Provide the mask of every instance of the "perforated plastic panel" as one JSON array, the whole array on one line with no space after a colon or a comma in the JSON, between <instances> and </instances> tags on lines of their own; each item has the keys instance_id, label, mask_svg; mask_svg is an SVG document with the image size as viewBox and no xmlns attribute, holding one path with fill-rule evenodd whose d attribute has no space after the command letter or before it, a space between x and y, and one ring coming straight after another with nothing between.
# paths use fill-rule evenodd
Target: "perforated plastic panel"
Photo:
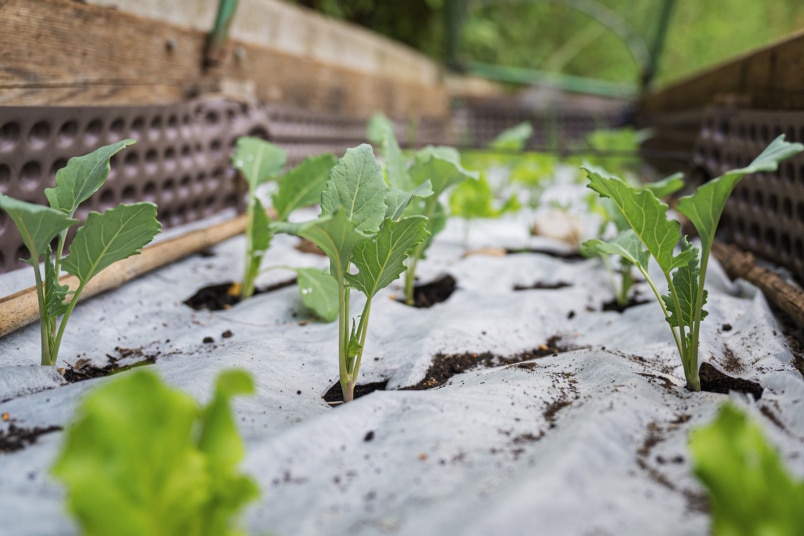
<instances>
[{"instance_id":1,"label":"perforated plastic panel","mask_svg":"<svg viewBox=\"0 0 804 536\"><path fill-rule=\"evenodd\" d=\"M801 153L782 162L777 172L752 174L740 183L729 200L719 230L727 240L768 260L790 269L800 282L804 282L804 157ZM721 108L714 107L706 111L700 135L695 147L693 165L707 178L714 178L726 171L747 165L778 135L785 134L787 141L804 141L804 112L775 112Z\"/></svg>"},{"instance_id":2,"label":"perforated plastic panel","mask_svg":"<svg viewBox=\"0 0 804 536\"><path fill-rule=\"evenodd\" d=\"M605 128L621 125L626 118L625 110L620 107L614 109L610 106L595 112L566 105L557 104L549 109L535 109L515 100L506 100L477 98L464 99L460 106L453 111L453 124L455 141L463 146L480 147L486 146L504 130L527 120L535 129L529 143L530 149L542 149L556 144L560 147L579 141L596 129Z\"/></svg>"},{"instance_id":3,"label":"perforated plastic panel","mask_svg":"<svg viewBox=\"0 0 804 536\"><path fill-rule=\"evenodd\" d=\"M227 207L243 208L245 187L230 163L237 138L243 135L256 136L280 145L288 151L288 164L294 165L309 156L326 152L342 155L345 150L366 141L366 119L316 113L287 107L250 105L219 99L200 99L168 106L125 107L0 107L0 192L15 198L38 203L47 203L42 190L54 184L56 171L65 165L70 157L86 154L101 146L127 138L138 141L112 157L110 175L104 187L78 210L77 217L82 220L90 210L101 211L119 204L145 200L158 204L158 217L165 228L192 221L217 213ZM4 213L0 212L0 273L24 266L17 260L28 256L16 229ZM397 122L397 135L403 144L445 143L445 121L427 119L413 125Z\"/></svg>"},{"instance_id":4,"label":"perforated plastic panel","mask_svg":"<svg viewBox=\"0 0 804 536\"><path fill-rule=\"evenodd\" d=\"M264 111L224 100L192 101L168 106L124 107L0 107L0 192L15 198L45 204L43 189L54 184L56 171L65 166L70 157L86 154L99 147L126 138L133 138L138 142L112 157L110 177L100 191L80 208L76 216L82 220L90 210L101 211L118 204L146 200L158 204L158 217L165 227L193 221L213 214L227 207L237 207L242 201L230 162L230 151L238 136L249 133L268 137ZM0 271L7 271L20 267L19 259L28 256L15 227L5 214L0 211Z\"/></svg>"}]
</instances>

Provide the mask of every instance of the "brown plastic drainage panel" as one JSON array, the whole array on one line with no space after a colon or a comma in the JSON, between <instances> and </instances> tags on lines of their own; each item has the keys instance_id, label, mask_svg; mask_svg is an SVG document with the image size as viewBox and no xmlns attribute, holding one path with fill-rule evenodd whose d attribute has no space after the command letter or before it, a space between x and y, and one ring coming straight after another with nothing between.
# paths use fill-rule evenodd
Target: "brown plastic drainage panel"
<instances>
[{"instance_id":1,"label":"brown plastic drainage panel","mask_svg":"<svg viewBox=\"0 0 804 536\"><path fill-rule=\"evenodd\" d=\"M728 202L719 229L726 240L754 253L760 257L789 269L800 282L804 282L804 152L781 162L779 169L773 173L758 173L747 176L737 187ZM694 149L693 166L707 179L714 178L729 170L746 166L777 136L784 134L787 141L804 142L804 112L792 111L763 111L713 107L705 112L702 128Z\"/></svg>"},{"instance_id":2,"label":"brown plastic drainage panel","mask_svg":"<svg viewBox=\"0 0 804 536\"><path fill-rule=\"evenodd\" d=\"M111 171L107 182L95 196L81 206L75 217L83 220L90 210L102 211L118 204L144 200L157 203L159 220L166 227L194 221L214 214L228 207L241 208L242 199L230 161L232 148L238 136L250 134L267 138L265 111L220 99L190 101L166 106L98 107L0 107L0 193L22 200L45 204L44 188L54 185L56 171L65 166L70 157L86 154L102 146L127 138L137 139L137 143L116 154L111 161ZM18 259L29 257L17 231L5 213L0 212L0 273L24 266Z\"/></svg>"}]
</instances>

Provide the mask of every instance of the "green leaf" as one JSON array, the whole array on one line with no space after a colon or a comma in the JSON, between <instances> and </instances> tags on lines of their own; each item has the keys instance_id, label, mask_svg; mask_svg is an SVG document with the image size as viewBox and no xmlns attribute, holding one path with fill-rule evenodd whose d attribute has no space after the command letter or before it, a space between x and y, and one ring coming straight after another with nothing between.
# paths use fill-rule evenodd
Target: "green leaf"
<instances>
[{"instance_id":1,"label":"green leaf","mask_svg":"<svg viewBox=\"0 0 804 536\"><path fill-rule=\"evenodd\" d=\"M558 159L556 155L545 153L535 153L531 152L522 154L513 161L513 166L510 172L510 178L511 182L520 183L532 188L542 185L545 180L549 180L554 177Z\"/></svg>"},{"instance_id":2,"label":"green leaf","mask_svg":"<svg viewBox=\"0 0 804 536\"><path fill-rule=\"evenodd\" d=\"M648 183L643 186L646 189L650 190L658 199L662 199L684 188L683 173L679 172L658 181L652 183Z\"/></svg>"},{"instance_id":3,"label":"green leaf","mask_svg":"<svg viewBox=\"0 0 804 536\"><path fill-rule=\"evenodd\" d=\"M252 248L251 269L251 273L256 274L258 271L265 253L269 247L273 237L273 233L270 226L271 222L262 204L258 198L254 197L253 224L251 227L251 242Z\"/></svg>"},{"instance_id":4,"label":"green leaf","mask_svg":"<svg viewBox=\"0 0 804 536\"><path fill-rule=\"evenodd\" d=\"M425 162L431 158L438 158L452 163L457 167L462 167L462 157L460 152L453 147L445 146L436 146L428 145L416 152L415 157L415 162ZM476 176L476 172L463 170L464 172L472 176Z\"/></svg>"},{"instance_id":5,"label":"green leaf","mask_svg":"<svg viewBox=\"0 0 804 536\"><path fill-rule=\"evenodd\" d=\"M357 356L362 353L362 347L359 336L357 332L357 327L355 321L353 320L349 337L345 359L347 371L348 370L353 372L356 359Z\"/></svg>"},{"instance_id":6,"label":"green leaf","mask_svg":"<svg viewBox=\"0 0 804 536\"><path fill-rule=\"evenodd\" d=\"M586 256L592 256L617 255L631 264L640 267L647 272L650 255L648 251L644 248L642 242L633 230L629 229L617 235L614 239L607 242L597 239L588 240L581 245L581 252Z\"/></svg>"},{"instance_id":7,"label":"green leaf","mask_svg":"<svg viewBox=\"0 0 804 536\"><path fill-rule=\"evenodd\" d=\"M338 286L336 281L328 272L313 268L296 268L299 294L305 306L312 310L320 319L329 322L334 321L338 316Z\"/></svg>"},{"instance_id":8,"label":"green leaf","mask_svg":"<svg viewBox=\"0 0 804 536\"><path fill-rule=\"evenodd\" d=\"M203 518L197 522L206 534L226 534L231 517L248 502L259 496L259 489L254 481L247 477L238 473L237 466L245 456L245 446L240 436L232 414L230 401L233 396L245 394L253 394L255 390L252 378L244 370L229 370L221 373L216 382L216 389L212 400L201 414L201 432L198 445L201 452L205 454L208 461L207 468L212 477L210 492L210 501L216 506L201 513Z\"/></svg>"},{"instance_id":9,"label":"green leaf","mask_svg":"<svg viewBox=\"0 0 804 536\"><path fill-rule=\"evenodd\" d=\"M254 217L252 231L252 246L254 250L263 252L269 248L273 235L270 227L271 221L266 212L260 200L254 197Z\"/></svg>"},{"instance_id":10,"label":"green leaf","mask_svg":"<svg viewBox=\"0 0 804 536\"><path fill-rule=\"evenodd\" d=\"M227 472L244 458L245 450L242 441L237 433L237 428L231 414L230 399L234 396L241 394L253 394L255 390L253 381L246 371L238 370L229 370L222 373L216 380L216 389L212 400L202 413L201 418L202 428L199 440L199 448L211 458L218 466L210 469Z\"/></svg>"},{"instance_id":11,"label":"green leaf","mask_svg":"<svg viewBox=\"0 0 804 536\"><path fill-rule=\"evenodd\" d=\"M672 277L672 296L661 296L669 313L667 320L673 327L692 327L694 322L702 320L707 316L707 312L701 308L706 302L708 292L699 286L700 266L699 257L699 249L693 246L685 239L682 246L683 251L692 251L692 257L688 263L676 269ZM699 319L696 311L696 304L701 290L703 294ZM679 305L677 309L676 305L676 299Z\"/></svg>"},{"instance_id":12,"label":"green leaf","mask_svg":"<svg viewBox=\"0 0 804 536\"><path fill-rule=\"evenodd\" d=\"M716 228L729 197L734 188L746 174L775 171L780 161L804 150L804 145L797 143L789 143L784 140L784 135L780 135L747 167L730 171L719 177L699 187L694 194L681 198L677 206L678 211L690 219L698 232L703 245L704 254L707 256L713 242Z\"/></svg>"},{"instance_id":13,"label":"green leaf","mask_svg":"<svg viewBox=\"0 0 804 536\"><path fill-rule=\"evenodd\" d=\"M147 201L128 205L121 205L103 213L91 212L83 226L78 229L70 247L70 253L63 261L63 269L76 277L84 284L102 270L113 263L138 253L140 249L149 243L159 232L161 227L156 218L156 205Z\"/></svg>"},{"instance_id":14,"label":"green leaf","mask_svg":"<svg viewBox=\"0 0 804 536\"><path fill-rule=\"evenodd\" d=\"M47 318L56 319L67 311L68 306L65 302L69 289L69 285L61 285L59 281L59 275L56 270L54 263L49 254L44 261L45 275L44 283L45 287L44 298L45 304L47 311ZM50 253L50 247L47 252Z\"/></svg>"},{"instance_id":15,"label":"green leaf","mask_svg":"<svg viewBox=\"0 0 804 536\"><path fill-rule=\"evenodd\" d=\"M229 409L229 398L233 395L251 391L249 378L242 372L223 373L212 403L202 413L194 401L186 395L164 385L151 370L140 370L121 376L93 391L81 404L77 421L67 430L63 449L51 472L67 486L68 507L78 519L87 535L114 535L132 536L148 534L182 535L187 534L232 536L237 533L232 525L232 515L257 494L256 485L246 477L237 474L234 466L243 458L243 447ZM200 446L196 439L199 420L202 427Z\"/></svg>"},{"instance_id":16,"label":"green leaf","mask_svg":"<svg viewBox=\"0 0 804 536\"><path fill-rule=\"evenodd\" d=\"M113 144L102 147L86 155L71 158L65 167L56 171L55 187L43 190L52 209L58 210L72 217L79 205L91 197L103 184L106 180L110 171L110 158L125 147L134 144L136 140L126 139Z\"/></svg>"},{"instance_id":17,"label":"green leaf","mask_svg":"<svg viewBox=\"0 0 804 536\"><path fill-rule=\"evenodd\" d=\"M53 469L54 475L64 482L68 490L68 507L78 518L87 534L178 534L203 507L209 494L210 480L204 469L204 456L193 447L192 435L199 408L188 396L167 388L152 371L138 371L101 386L85 399L79 409L78 421L67 430L64 448Z\"/></svg>"},{"instance_id":18,"label":"green leaf","mask_svg":"<svg viewBox=\"0 0 804 536\"><path fill-rule=\"evenodd\" d=\"M386 217L393 220L397 220L401 217L413 198L425 198L433 195L433 192L430 181L426 181L410 191L405 191L395 188L391 188L386 198L387 208Z\"/></svg>"},{"instance_id":19,"label":"green leaf","mask_svg":"<svg viewBox=\"0 0 804 536\"><path fill-rule=\"evenodd\" d=\"M287 232L311 240L329 257L331 264L331 273L336 279L341 279L348 269L355 246L369 236L356 229L356 223L347 219L345 210L338 210L333 214L326 214L314 220L300 224L292 224L280 222L273 223L272 227L281 232Z\"/></svg>"},{"instance_id":20,"label":"green leaf","mask_svg":"<svg viewBox=\"0 0 804 536\"><path fill-rule=\"evenodd\" d=\"M385 201L388 188L384 181L381 169L374 156L371 146L366 143L355 148L347 149L346 153L331 170L329 179L322 194L322 215L340 212L345 220L353 223L356 230L366 234L372 234L377 232L386 214L387 208Z\"/></svg>"},{"instance_id":21,"label":"green leaf","mask_svg":"<svg viewBox=\"0 0 804 536\"><path fill-rule=\"evenodd\" d=\"M393 133L395 129L394 123L389 118L383 114L378 112L373 115L370 119L367 126L367 138L373 145L380 146L386 138L389 132Z\"/></svg>"},{"instance_id":22,"label":"green leaf","mask_svg":"<svg viewBox=\"0 0 804 536\"><path fill-rule=\"evenodd\" d=\"M285 164L287 155L285 150L273 144L258 138L245 136L237 140L236 152L233 157L233 166L243 172L251 192L254 192L257 186L271 179L280 173Z\"/></svg>"},{"instance_id":23,"label":"green leaf","mask_svg":"<svg viewBox=\"0 0 804 536\"><path fill-rule=\"evenodd\" d=\"M31 256L26 262L38 270L39 259L49 251L51 241L63 231L79 221L69 217L63 212L44 206L17 200L0 194L0 208L4 210L12 220L20 233L21 237Z\"/></svg>"},{"instance_id":24,"label":"green leaf","mask_svg":"<svg viewBox=\"0 0 804 536\"><path fill-rule=\"evenodd\" d=\"M428 234L425 228L426 218L414 216L398 221L386 220L380 231L373 239L362 242L356 246L352 261L359 270L357 274L345 274L350 284L361 291L370 299L381 289L397 279L406 268L404 262L412 248L422 241Z\"/></svg>"},{"instance_id":25,"label":"green leaf","mask_svg":"<svg viewBox=\"0 0 804 536\"><path fill-rule=\"evenodd\" d=\"M522 122L516 126L506 129L495 138L490 144L490 148L503 150L520 152L523 151L528 141L533 133L533 126L528 122Z\"/></svg>"},{"instance_id":26,"label":"green leaf","mask_svg":"<svg viewBox=\"0 0 804 536\"><path fill-rule=\"evenodd\" d=\"M292 170L285 174L279 181L279 189L273 196L273 205L278 214L278 220L282 221L287 220L290 213L298 208L319 203L324 186L329 176L330 171L337 161L336 157L331 152L307 158Z\"/></svg>"},{"instance_id":27,"label":"green leaf","mask_svg":"<svg viewBox=\"0 0 804 536\"><path fill-rule=\"evenodd\" d=\"M509 197L499 209L493 206L494 195L490 185L482 173L477 181L465 181L454 189L449 200L451 214L467 219L488 218L497 218L506 212L519 210L519 204L514 196Z\"/></svg>"},{"instance_id":28,"label":"green leaf","mask_svg":"<svg viewBox=\"0 0 804 536\"><path fill-rule=\"evenodd\" d=\"M760 427L730 402L721 407L716 419L709 425L693 430L690 436L689 445L694 461L694 473L707 489L710 498L712 517L712 533L716 536L767 535L780 536L799 536L804 526L804 482L793 477L785 467L778 454L765 438Z\"/></svg>"},{"instance_id":29,"label":"green leaf","mask_svg":"<svg viewBox=\"0 0 804 536\"><path fill-rule=\"evenodd\" d=\"M369 139L381 147L384 161L383 168L385 179L390 188L405 191L413 190L415 186L411 181L406 160L397 141L394 124L381 114L375 114L369 126ZM371 133L373 128L375 132Z\"/></svg>"},{"instance_id":30,"label":"green leaf","mask_svg":"<svg viewBox=\"0 0 804 536\"><path fill-rule=\"evenodd\" d=\"M692 254L689 250L674 257L674 250L680 239L680 222L667 219L667 206L656 198L649 190L638 190L627 185L621 179L611 176L606 176L602 170L583 168L588 174L590 181L589 187L604 197L610 198L631 227L657 261L664 272L668 274L675 268L688 263Z\"/></svg>"},{"instance_id":31,"label":"green leaf","mask_svg":"<svg viewBox=\"0 0 804 536\"><path fill-rule=\"evenodd\" d=\"M478 179L478 173L468 171L461 166L459 161L454 161L449 153L437 151L438 148L432 148L428 158L418 158L410 170L411 178L416 185L420 185L430 181L434 197L438 197L449 188L468 179Z\"/></svg>"}]
</instances>

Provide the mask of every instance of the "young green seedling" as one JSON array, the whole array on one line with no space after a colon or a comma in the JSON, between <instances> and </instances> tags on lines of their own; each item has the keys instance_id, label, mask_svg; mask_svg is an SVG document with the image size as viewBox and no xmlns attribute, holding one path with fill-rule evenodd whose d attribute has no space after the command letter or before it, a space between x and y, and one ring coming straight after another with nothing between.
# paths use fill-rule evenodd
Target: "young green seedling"
<instances>
[{"instance_id":1,"label":"young green seedling","mask_svg":"<svg viewBox=\"0 0 804 536\"><path fill-rule=\"evenodd\" d=\"M68 229L79 222L73 217L80 204L87 200L103 185L110 171L110 157L135 140L124 140L101 148L84 156L71 158L65 167L56 172L55 187L44 190L50 207L17 200L0 194L0 208L8 214L16 226L31 257L26 261L34 270L39 309L42 365L55 365L66 326L83 290L89 281L102 270L115 262L139 253L140 249L149 243L160 230L154 204L146 202L118 206L103 213L90 212L84 224L79 227L70 246L70 254L63 256ZM62 270L78 278L78 287L72 289L58 281ZM50 245L55 238L57 242L55 255Z\"/></svg>"},{"instance_id":2,"label":"young green seedling","mask_svg":"<svg viewBox=\"0 0 804 536\"><path fill-rule=\"evenodd\" d=\"M145 535L183 536L238 536L244 534L234 525L233 518L243 506L260 495L254 480L237 472L237 466L244 457L244 445L231 412L230 399L237 395L254 393L252 377L240 370L225 371L218 376L213 396L207 407L201 407L189 396L164 384L153 371L143 369L123 375L92 392L80 405L78 420L67 429L64 446L51 472L66 486L68 507L88 535L140 536Z\"/></svg>"},{"instance_id":3,"label":"young green seedling","mask_svg":"<svg viewBox=\"0 0 804 536\"><path fill-rule=\"evenodd\" d=\"M276 178L286 163L286 152L278 146L253 137L242 137L238 139L236 151L233 157L233 166L242 172L248 186L246 211L247 219L245 236L246 240L246 250L241 295L241 299L249 299L255 291L254 282L259 271L263 256L269 247L272 237L270 229L270 220L261 201L257 196L257 190L260 185Z\"/></svg>"},{"instance_id":4,"label":"young green seedling","mask_svg":"<svg viewBox=\"0 0 804 536\"><path fill-rule=\"evenodd\" d=\"M371 146L364 144L348 151L332 169L321 197L321 215L315 220L299 224L278 222L273 225L276 230L291 233L311 240L326 253L330 260L330 273L337 283L338 297L338 337L340 382L345 402L352 401L365 344L372 301L377 292L391 283L405 270L405 260L412 249L427 237L426 218L419 216L401 217L413 193L403 194L388 187L384 180L382 171L374 156ZM366 301L357 323L352 317L350 309L350 296L353 289L365 294ZM356 274L351 271L352 264L357 268Z\"/></svg>"},{"instance_id":5,"label":"young green seedling","mask_svg":"<svg viewBox=\"0 0 804 536\"><path fill-rule=\"evenodd\" d=\"M485 174L481 173L477 181L466 181L456 187L452 192L449 199L450 214L465 219L465 230L464 242L468 241L469 224L471 220L485 218L498 218L508 212L515 212L522 208L515 194L508 197L501 206L496 207L494 203L494 194Z\"/></svg>"},{"instance_id":6,"label":"young green seedling","mask_svg":"<svg viewBox=\"0 0 804 536\"><path fill-rule=\"evenodd\" d=\"M599 257L602 261L611 278L612 285L615 289L617 303L621 308L628 305L630 291L636 283L632 270L634 266L627 257L619 256L619 265L615 270L610 261L611 254L607 253L608 247L605 242L599 239L592 239L581 244L580 253L586 257ZM602 236L609 224L613 225L618 235L630 228L628 222L609 198L600 198L591 193L592 198L588 199L590 210L599 214L603 217L598 236ZM682 189L684 185L682 173L677 173L662 180L641 187L651 191L658 199L662 199ZM618 283L616 275L621 276Z\"/></svg>"},{"instance_id":7,"label":"young green seedling","mask_svg":"<svg viewBox=\"0 0 804 536\"><path fill-rule=\"evenodd\" d=\"M258 138L245 137L238 139L237 150L233 159L235 167L241 170L246 178L249 188L247 207L246 254L244 275L240 297L245 300L254 294L256 276L265 271L280 268L286 268L296 271L299 282L299 291L305 305L313 309L317 316L328 321L334 320L333 312L328 306L327 296L318 297L317 294L331 290L335 281L329 281L329 276L319 270L284 267L270 267L264 270L260 270L265 253L269 247L273 237L269 218L256 192L258 186L270 180L278 180L278 188L272 196L272 202L277 221L286 221L294 210L318 203L330 170L336 162L335 155L328 153L309 157L279 178L279 174L286 161L286 152L277 146Z\"/></svg>"},{"instance_id":8,"label":"young green seedling","mask_svg":"<svg viewBox=\"0 0 804 536\"><path fill-rule=\"evenodd\" d=\"M393 129L393 124L383 116L375 115L369 125L369 139L381 146L384 159L383 171L386 182L389 186L389 216L397 219L401 213L408 217L416 215L426 217L426 229L429 236L415 247L408 258L405 274L405 301L409 306L414 304L414 284L418 262L423 258L434 237L443 230L446 224L447 212L439 197L448 189L468 179L476 179L477 175L464 169L461 165L459 153L454 149L447 147L426 147L418 151L415 155L413 164L409 167L397 142Z\"/></svg>"},{"instance_id":9,"label":"young green seedling","mask_svg":"<svg viewBox=\"0 0 804 536\"><path fill-rule=\"evenodd\" d=\"M770 535L779 536L798 536L804 529L804 481L796 479L784 465L779 455L767 441L760 427L741 410L731 403L725 403L714 420L710 425L693 430L689 439L689 447L693 455L695 476L705 485L710 499L712 519L711 532L714 536Z\"/></svg>"},{"instance_id":10,"label":"young green seedling","mask_svg":"<svg viewBox=\"0 0 804 536\"><path fill-rule=\"evenodd\" d=\"M642 142L650 138L652 132L648 129L642 130L636 130L632 128L619 128L615 129L599 129L592 132L587 136L585 141L587 151L586 162L592 166L605 168L615 176L624 177L629 177L637 172L640 160L635 156Z\"/></svg>"},{"instance_id":11,"label":"young green seedling","mask_svg":"<svg viewBox=\"0 0 804 536\"><path fill-rule=\"evenodd\" d=\"M667 217L667 207L649 190L631 187L620 179L591 169L586 169L590 182L589 187L602 196L611 199L630 227L610 241L595 245L602 253L623 256L642 273L657 298L670 328L681 358L688 389L700 392L698 356L701 322L708 313L703 309L707 295L704 285L708 263L717 225L729 196L735 187L746 174L777 170L778 162L803 150L802 144L785 142L783 134L777 138L747 167L733 170L699 187L694 194L679 199L677 210L691 221L700 236L701 248L694 247L685 237L680 237L680 223ZM662 296L648 273L648 263L652 256L665 276L669 294ZM680 252L674 251L681 240Z\"/></svg>"}]
</instances>

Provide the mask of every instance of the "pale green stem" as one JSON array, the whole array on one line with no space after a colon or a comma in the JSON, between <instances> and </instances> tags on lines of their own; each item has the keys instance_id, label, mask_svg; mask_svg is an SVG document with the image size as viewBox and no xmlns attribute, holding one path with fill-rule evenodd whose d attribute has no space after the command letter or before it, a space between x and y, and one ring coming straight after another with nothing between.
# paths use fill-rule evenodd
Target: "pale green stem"
<instances>
[{"instance_id":1,"label":"pale green stem","mask_svg":"<svg viewBox=\"0 0 804 536\"><path fill-rule=\"evenodd\" d=\"M405 273L405 287L404 291L405 295L405 303L408 305L414 305L414 287L416 266L421 255L423 246L421 241L414 250L413 254L409 258L410 263Z\"/></svg>"},{"instance_id":2,"label":"pale green stem","mask_svg":"<svg viewBox=\"0 0 804 536\"><path fill-rule=\"evenodd\" d=\"M254 279L252 271L253 243L252 237L254 222L254 209L255 205L253 192L249 192L247 211L247 227L245 232L246 244L246 253L242 288L241 291L241 299L245 300L252 296L254 291Z\"/></svg>"},{"instance_id":3,"label":"pale green stem","mask_svg":"<svg viewBox=\"0 0 804 536\"><path fill-rule=\"evenodd\" d=\"M601 255L600 257L609 276L612 287L615 291L617 302L621 304L620 301L620 292L617 280L613 269L610 261L607 255Z\"/></svg>"},{"instance_id":4,"label":"pale green stem","mask_svg":"<svg viewBox=\"0 0 804 536\"><path fill-rule=\"evenodd\" d=\"M55 254L52 258L53 266L53 272L57 278L59 277L61 270L60 266L67 235L67 230L63 230L59 235L59 238L57 244L57 250ZM58 317L52 318L48 317L50 343L56 335ZM52 358L55 364L56 354L53 353ZM46 258L44 262L50 262L51 258ZM48 246L48 252L50 252L50 248ZM72 217L72 213L68 216Z\"/></svg>"},{"instance_id":5,"label":"pale green stem","mask_svg":"<svg viewBox=\"0 0 804 536\"><path fill-rule=\"evenodd\" d=\"M260 274L264 274L274 270L283 270L292 271L296 272L297 269L288 265L275 265L263 269L258 272Z\"/></svg>"},{"instance_id":6,"label":"pale green stem","mask_svg":"<svg viewBox=\"0 0 804 536\"><path fill-rule=\"evenodd\" d=\"M684 336L685 330L681 322L680 316L678 322L679 337L677 337L677 342L688 388L694 391L700 391L700 384L698 376L697 363L697 345L694 341L692 348L687 345L687 337ZM670 273L665 274L667 280L671 298L673 299L676 311L682 311L679 299L679 294L674 287L671 280ZM694 336L695 319L693 325L689 327L690 333Z\"/></svg>"},{"instance_id":7,"label":"pale green stem","mask_svg":"<svg viewBox=\"0 0 804 536\"><path fill-rule=\"evenodd\" d=\"M421 241L414 249L413 252L409 257L410 261L405 274L405 303L408 305L414 305L414 297L413 295L416 269L418 262L422 256L425 248L425 241ZM426 218L426 222L429 224L432 216L438 204L438 199L436 193L426 202L423 216Z\"/></svg>"},{"instance_id":8,"label":"pale green stem","mask_svg":"<svg viewBox=\"0 0 804 536\"><path fill-rule=\"evenodd\" d=\"M651 288L659 304L666 319L670 316L662 298L662 297L649 274L642 266L637 265L637 268L646 280ZM680 338L673 326L670 326L671 332L683 361L683 346Z\"/></svg>"},{"instance_id":9,"label":"pale green stem","mask_svg":"<svg viewBox=\"0 0 804 536\"><path fill-rule=\"evenodd\" d=\"M701 314L703 307L703 302L705 278L708 267L708 261L711 248L711 243L706 249L702 249L700 262L698 286L699 290L697 296L694 310L695 316L691 330L689 357L690 361L689 366L690 374L687 375L687 381L693 391L700 391L700 379L698 365L699 342L700 332Z\"/></svg>"},{"instance_id":10,"label":"pale green stem","mask_svg":"<svg viewBox=\"0 0 804 536\"><path fill-rule=\"evenodd\" d=\"M632 273L632 268L633 264L621 258L619 270L620 272L620 286L618 294L618 301L621 306L626 306L628 303L628 296L630 289L634 287L635 282Z\"/></svg>"},{"instance_id":11,"label":"pale green stem","mask_svg":"<svg viewBox=\"0 0 804 536\"><path fill-rule=\"evenodd\" d=\"M368 323L371 307L372 299L368 297L361 316L357 331L359 339L360 348L356 357L351 373L353 384L356 384L360 367L367 334Z\"/></svg>"},{"instance_id":12,"label":"pale green stem","mask_svg":"<svg viewBox=\"0 0 804 536\"><path fill-rule=\"evenodd\" d=\"M349 295L350 289L344 285L343 273L338 279L339 301L339 370L340 382L343 393L344 402L350 402L353 398L354 384L349 374L347 366L349 339Z\"/></svg>"},{"instance_id":13,"label":"pale green stem","mask_svg":"<svg viewBox=\"0 0 804 536\"><path fill-rule=\"evenodd\" d=\"M63 315L62 320L59 326L57 334L50 349L50 356L51 360L50 365L55 365L58 355L62 338L70 316L78 302L79 296L83 289L86 283L82 282L73 294L73 297L69 304L67 309Z\"/></svg>"},{"instance_id":14,"label":"pale green stem","mask_svg":"<svg viewBox=\"0 0 804 536\"><path fill-rule=\"evenodd\" d=\"M44 295L44 287L39 267L37 264L34 268L35 276L35 282L39 307L40 325L41 349L41 366L47 366L51 364L50 355L50 319L47 312Z\"/></svg>"}]
</instances>

